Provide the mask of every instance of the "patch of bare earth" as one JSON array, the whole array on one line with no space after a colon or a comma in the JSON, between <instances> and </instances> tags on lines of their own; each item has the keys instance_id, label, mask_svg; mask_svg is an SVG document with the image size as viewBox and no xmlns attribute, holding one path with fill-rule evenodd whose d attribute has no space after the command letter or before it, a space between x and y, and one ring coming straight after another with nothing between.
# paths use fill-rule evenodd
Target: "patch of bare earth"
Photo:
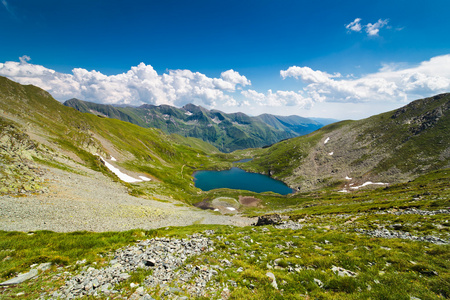
<instances>
[{"instance_id":1,"label":"patch of bare earth","mask_svg":"<svg viewBox=\"0 0 450 300\"><path fill-rule=\"evenodd\" d=\"M248 196L239 196L239 203L242 205L249 207L257 207L260 205L261 201L260 199L254 197Z\"/></svg>"}]
</instances>

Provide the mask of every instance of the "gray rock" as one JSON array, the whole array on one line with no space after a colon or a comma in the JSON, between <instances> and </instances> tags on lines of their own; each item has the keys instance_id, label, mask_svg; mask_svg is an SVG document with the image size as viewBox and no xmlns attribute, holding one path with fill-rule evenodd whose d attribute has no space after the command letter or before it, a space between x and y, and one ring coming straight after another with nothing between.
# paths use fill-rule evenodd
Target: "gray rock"
<instances>
[{"instance_id":1,"label":"gray rock","mask_svg":"<svg viewBox=\"0 0 450 300\"><path fill-rule=\"evenodd\" d=\"M272 214L268 215L265 215L258 217L258 222L257 220L256 226L273 225L277 225L281 223L282 219L280 215L276 214Z\"/></svg>"},{"instance_id":2,"label":"gray rock","mask_svg":"<svg viewBox=\"0 0 450 300\"><path fill-rule=\"evenodd\" d=\"M278 289L278 288L275 276L272 272L267 272L266 275L268 277L271 279L271 284L277 291Z\"/></svg>"},{"instance_id":3,"label":"gray rock","mask_svg":"<svg viewBox=\"0 0 450 300\"><path fill-rule=\"evenodd\" d=\"M142 295L140 296L144 295L144 288L142 287L138 287L140 288L137 288L135 292L140 295Z\"/></svg>"},{"instance_id":4,"label":"gray rock","mask_svg":"<svg viewBox=\"0 0 450 300\"><path fill-rule=\"evenodd\" d=\"M0 286L4 286L11 285L19 284L25 281L37 276L38 274L38 270L36 269L31 269L29 272L20 274L14 278L11 279L4 282L0 283Z\"/></svg>"},{"instance_id":5,"label":"gray rock","mask_svg":"<svg viewBox=\"0 0 450 300\"><path fill-rule=\"evenodd\" d=\"M219 273L214 268L221 268L217 266L210 266L203 265L194 267L190 265L179 269L190 256L197 255L213 249L211 240L199 234L194 234L188 239L155 238L150 240L140 241L136 244L117 250L114 255L114 259L110 262L109 266L99 269L91 268L85 268L77 275L69 279L61 290L63 294L62 298L69 298L69 295L80 297L89 295L94 296L102 293L107 296L111 293L119 293L113 289L115 285L130 278L130 274L140 268L148 269L152 268L152 274L145 279L143 284L151 288L158 286L167 292L169 296L173 293L182 293L186 291L194 297L206 296L206 283ZM144 287L140 286L129 299L153 299L148 295L144 295ZM174 284L180 286L187 283L182 290L170 287Z\"/></svg>"},{"instance_id":6,"label":"gray rock","mask_svg":"<svg viewBox=\"0 0 450 300\"><path fill-rule=\"evenodd\" d=\"M314 282L320 287L323 287L323 282L320 280L316 278L314 278Z\"/></svg>"},{"instance_id":7,"label":"gray rock","mask_svg":"<svg viewBox=\"0 0 450 300\"><path fill-rule=\"evenodd\" d=\"M408 232L398 230L394 231L390 231L386 229L367 230L363 229L355 229L356 232L367 235L379 238L385 238L389 239L394 238L406 239L416 241L423 241L432 243L440 245L446 244L450 244L450 240L444 240L438 237L432 236L416 236L412 235Z\"/></svg>"},{"instance_id":8,"label":"gray rock","mask_svg":"<svg viewBox=\"0 0 450 300\"><path fill-rule=\"evenodd\" d=\"M357 276L357 273L347 270L341 267L333 266L332 267L332 271L336 274L341 277L350 276L348 277L353 277Z\"/></svg>"}]
</instances>

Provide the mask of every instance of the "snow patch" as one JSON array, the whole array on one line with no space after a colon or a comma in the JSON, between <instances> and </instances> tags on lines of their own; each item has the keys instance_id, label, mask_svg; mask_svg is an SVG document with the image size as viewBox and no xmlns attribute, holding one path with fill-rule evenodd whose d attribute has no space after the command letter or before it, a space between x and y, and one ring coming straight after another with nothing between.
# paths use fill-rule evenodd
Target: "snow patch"
<instances>
[{"instance_id":1,"label":"snow patch","mask_svg":"<svg viewBox=\"0 0 450 300\"><path fill-rule=\"evenodd\" d=\"M116 158L115 158L111 156L110 160L111 158L111 161L117 161Z\"/></svg>"},{"instance_id":2,"label":"snow patch","mask_svg":"<svg viewBox=\"0 0 450 300\"><path fill-rule=\"evenodd\" d=\"M324 144L327 144L330 139L328 136L324 142Z\"/></svg>"},{"instance_id":3,"label":"snow patch","mask_svg":"<svg viewBox=\"0 0 450 300\"><path fill-rule=\"evenodd\" d=\"M346 193L349 191L345 189L338 191L338 192L342 193Z\"/></svg>"},{"instance_id":4,"label":"snow patch","mask_svg":"<svg viewBox=\"0 0 450 300\"><path fill-rule=\"evenodd\" d=\"M222 121L218 119L220 118L216 117L213 119L212 120L213 122L217 124L220 124Z\"/></svg>"},{"instance_id":5,"label":"snow patch","mask_svg":"<svg viewBox=\"0 0 450 300\"><path fill-rule=\"evenodd\" d=\"M370 185L387 185L387 183L383 183L379 182L378 183L374 183L370 181L366 182L363 184L359 186L351 187L351 189L358 189L365 186Z\"/></svg>"},{"instance_id":6,"label":"snow patch","mask_svg":"<svg viewBox=\"0 0 450 300\"><path fill-rule=\"evenodd\" d=\"M227 207L225 208L231 211L235 211L236 209L232 207Z\"/></svg>"},{"instance_id":7,"label":"snow patch","mask_svg":"<svg viewBox=\"0 0 450 300\"><path fill-rule=\"evenodd\" d=\"M130 176L120 171L120 170L104 160L100 155L100 159L104 162L105 166L121 179L121 180L126 182L128 183L141 182L142 180L137 179Z\"/></svg>"},{"instance_id":8,"label":"snow patch","mask_svg":"<svg viewBox=\"0 0 450 300\"><path fill-rule=\"evenodd\" d=\"M332 156L334 153L335 152L332 152L328 153L328 155Z\"/></svg>"},{"instance_id":9,"label":"snow patch","mask_svg":"<svg viewBox=\"0 0 450 300\"><path fill-rule=\"evenodd\" d=\"M345 178L346 180L350 180L353 179L347 176Z\"/></svg>"},{"instance_id":10,"label":"snow patch","mask_svg":"<svg viewBox=\"0 0 450 300\"><path fill-rule=\"evenodd\" d=\"M188 111L186 111L185 114L186 115L190 116L194 114L193 113Z\"/></svg>"},{"instance_id":11,"label":"snow patch","mask_svg":"<svg viewBox=\"0 0 450 300\"><path fill-rule=\"evenodd\" d=\"M138 176L144 181L151 181L151 179L144 176Z\"/></svg>"},{"instance_id":12,"label":"snow patch","mask_svg":"<svg viewBox=\"0 0 450 300\"><path fill-rule=\"evenodd\" d=\"M214 208L214 211L218 211L220 210L216 208L215 210Z\"/></svg>"}]
</instances>

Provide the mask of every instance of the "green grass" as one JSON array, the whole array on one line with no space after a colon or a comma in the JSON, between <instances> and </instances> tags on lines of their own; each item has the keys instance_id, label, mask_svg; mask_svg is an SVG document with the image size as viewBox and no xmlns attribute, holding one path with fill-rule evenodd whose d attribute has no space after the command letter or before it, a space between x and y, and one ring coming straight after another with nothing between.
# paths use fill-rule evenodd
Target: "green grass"
<instances>
[{"instance_id":1,"label":"green grass","mask_svg":"<svg viewBox=\"0 0 450 300\"><path fill-rule=\"evenodd\" d=\"M160 236L183 238L191 234L213 229L214 252L190 258L185 264L200 265L219 265L224 269L207 284L220 292L226 284L230 290L230 299L302 299L303 295L319 299L408 299L413 296L422 299L444 299L450 297L450 254L450 246L398 239L384 239L356 234L355 228L366 229L389 228L393 224L402 224L402 230L416 236L435 235L447 240L449 236L448 214L429 216L411 215L377 214L377 212L412 207L428 210L449 208L449 170L441 170L422 176L411 182L374 190L361 191L344 195L327 191L305 194L286 212L292 220L300 220L304 226L301 230L276 229L271 226L242 228L229 226L203 225L163 228L151 231L135 230L125 232L95 233L89 232L59 233L39 231L32 234L16 232L0 232L0 280L6 280L16 273L29 270L31 264L51 261L55 266L27 284L0 290L1 296L9 298L21 292L25 293L23 299L36 299L43 290L51 293L65 282L61 279L53 282L51 278L63 269L75 274L80 268L76 261L87 259L87 265L97 268L106 265L114 250L142 239ZM122 296L130 296L135 290L129 287L130 282L141 283L152 270L139 270L128 280L120 284ZM262 211L273 211L277 204L281 208L283 199L289 198L268 195L265 200L273 206ZM331 270L334 265L357 273L357 277L340 277ZM266 274L269 271L275 274L279 290L275 290ZM228 195L233 198L233 191L222 190L214 192L215 197ZM160 289L149 290L154 298L159 299ZM225 266L222 262L223 258L232 261L232 266ZM324 286L318 286L315 279L320 280ZM236 288L230 284L230 280L236 282ZM236 272L242 266L243 272ZM218 296L212 293L208 297Z\"/></svg>"},{"instance_id":2,"label":"green grass","mask_svg":"<svg viewBox=\"0 0 450 300\"><path fill-rule=\"evenodd\" d=\"M229 285L231 292L231 299L296 299L300 293L314 298L331 299L407 299L412 296L422 299L443 299L450 296L449 281L449 246L443 246L403 240L383 240L338 231L307 227L301 230L278 230L270 226L263 232L262 228L196 225L188 227L163 229L151 231L132 231L121 233L97 233L79 232L67 234L47 232L37 232L33 234L1 232L0 278L5 279L16 272L28 270L30 264L52 261L55 265L51 270L41 275L42 279L49 279L58 271L56 267L69 266L71 273L76 273L78 268L76 261L86 259L89 266L98 267L105 265L107 254L120 247L134 242L139 239L155 236L165 236L183 238L190 234L214 228L215 233L212 237L215 249L213 253L206 253L188 260L193 266L202 265L207 261L209 265L221 265L224 269L207 284L212 287ZM20 292L25 292L25 299L36 298L41 290L51 292L64 282L47 282L42 280L2 290L3 296L8 297ZM132 277L118 286L122 291L122 295L129 295L134 291L128 287L131 282L142 283L145 277L151 274L151 270L138 270ZM332 266L338 266L357 273L357 277L340 277L331 271ZM275 274L279 290L274 290L269 279L265 274L269 271ZM233 263L230 267L224 266L221 259L227 259ZM321 288L313 280L318 279L324 284ZM236 282L238 287L230 287L229 280ZM436 272L438 276L430 275L430 271ZM235 271L242 266L243 272ZM150 294L159 299L158 294Z\"/></svg>"}]
</instances>

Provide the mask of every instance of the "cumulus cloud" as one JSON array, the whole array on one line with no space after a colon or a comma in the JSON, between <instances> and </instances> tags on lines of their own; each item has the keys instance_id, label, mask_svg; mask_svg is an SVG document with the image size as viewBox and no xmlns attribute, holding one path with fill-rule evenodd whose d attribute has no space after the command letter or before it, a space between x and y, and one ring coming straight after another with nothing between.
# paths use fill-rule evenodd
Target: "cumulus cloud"
<instances>
[{"instance_id":1,"label":"cumulus cloud","mask_svg":"<svg viewBox=\"0 0 450 300\"><path fill-rule=\"evenodd\" d=\"M356 18L356 19L348 24L344 25L346 26L344 27L350 31L358 32L362 32L363 27L368 36L373 37L378 36L379 34L380 29L388 25L389 20L388 19L384 19L384 20L380 19L375 23L374 24L370 23L363 25L361 23L362 18Z\"/></svg>"},{"instance_id":2,"label":"cumulus cloud","mask_svg":"<svg viewBox=\"0 0 450 300\"><path fill-rule=\"evenodd\" d=\"M300 77L303 80L309 82L317 83L318 82L325 82L334 77L341 77L341 73L330 74L325 72L319 71L315 71L308 67L303 67L293 66L284 71L280 71L280 74L282 77L284 79L288 77L293 77L297 79Z\"/></svg>"},{"instance_id":3,"label":"cumulus cloud","mask_svg":"<svg viewBox=\"0 0 450 300\"><path fill-rule=\"evenodd\" d=\"M379 19L376 23L372 24L373 23L369 23L365 26L365 30L369 37L370 36L378 36L379 32L379 30L388 24L388 20L387 19L383 20Z\"/></svg>"},{"instance_id":4,"label":"cumulus cloud","mask_svg":"<svg viewBox=\"0 0 450 300\"><path fill-rule=\"evenodd\" d=\"M246 78L245 76L241 75L237 72L231 69L227 71L221 73L221 78L226 82L233 84L233 90L237 84L241 85L243 87L249 85L251 85L251 81Z\"/></svg>"},{"instance_id":5,"label":"cumulus cloud","mask_svg":"<svg viewBox=\"0 0 450 300\"><path fill-rule=\"evenodd\" d=\"M312 98L308 97L304 97L301 92L287 91L279 91L273 92L270 88L266 94L260 93L254 90L250 90L242 91L241 93L246 99L250 100L259 105L276 107L285 106L296 106L296 108L310 108L314 102Z\"/></svg>"},{"instance_id":6,"label":"cumulus cloud","mask_svg":"<svg viewBox=\"0 0 450 300\"><path fill-rule=\"evenodd\" d=\"M378 72L370 74L357 78L334 79L335 76L319 70L313 70L307 67L299 67L295 66L279 72L282 78L293 77L301 80L308 84L304 89L305 94L316 102L320 101L337 102L367 102L375 100L407 101L439 93L450 91L450 54L446 55L434 57L427 61L425 61L414 67L405 68L401 68L397 65L384 65Z\"/></svg>"},{"instance_id":7,"label":"cumulus cloud","mask_svg":"<svg viewBox=\"0 0 450 300\"><path fill-rule=\"evenodd\" d=\"M362 27L360 23L361 19L362 18L356 18L354 21L344 26L348 29L352 31L360 32L362 29Z\"/></svg>"},{"instance_id":8,"label":"cumulus cloud","mask_svg":"<svg viewBox=\"0 0 450 300\"><path fill-rule=\"evenodd\" d=\"M157 105L165 104L177 106L192 103L210 108L243 107L273 107L275 111L284 107L309 109L317 102L352 103L403 102L450 91L450 54L434 57L415 66L406 67L401 64L383 65L377 72L357 77L338 73L333 74L320 70L314 70L308 67L293 66L279 72L282 79L295 78L302 82L301 87L293 91L268 89L266 93L246 88L252 84L246 77L233 70L223 71L219 78L212 78L201 73L188 70L170 70L160 75L152 66L142 63L121 74L113 75L106 75L98 71L75 68L68 74L58 72L40 65L32 64L28 56L22 56L19 62L10 62L0 63L0 74L20 83L36 85L50 92L56 99L65 100L73 97L98 103L140 105L146 103Z\"/></svg>"},{"instance_id":9,"label":"cumulus cloud","mask_svg":"<svg viewBox=\"0 0 450 300\"><path fill-rule=\"evenodd\" d=\"M27 55L23 55L23 56L19 58L19 59L22 64L27 63L29 63L27 62L31 60L31 58Z\"/></svg>"},{"instance_id":10,"label":"cumulus cloud","mask_svg":"<svg viewBox=\"0 0 450 300\"><path fill-rule=\"evenodd\" d=\"M0 64L0 75L8 77L22 84L33 84L46 90L59 100L63 100L73 97L100 103L140 105L144 103L148 103L157 105L164 104L179 106L189 103L213 107L219 102L235 105L240 104L228 94L235 91L237 87L243 87L251 84L250 80L233 70L229 70L222 73L220 78L211 78L201 73L188 70L171 70L163 74L158 74L151 65L147 65L143 63L133 67L125 73L114 75L106 75L94 70L90 71L80 68L73 69L71 74L60 73L42 66L28 63L31 58L25 55L20 58L20 63L8 61Z\"/></svg>"}]
</instances>

